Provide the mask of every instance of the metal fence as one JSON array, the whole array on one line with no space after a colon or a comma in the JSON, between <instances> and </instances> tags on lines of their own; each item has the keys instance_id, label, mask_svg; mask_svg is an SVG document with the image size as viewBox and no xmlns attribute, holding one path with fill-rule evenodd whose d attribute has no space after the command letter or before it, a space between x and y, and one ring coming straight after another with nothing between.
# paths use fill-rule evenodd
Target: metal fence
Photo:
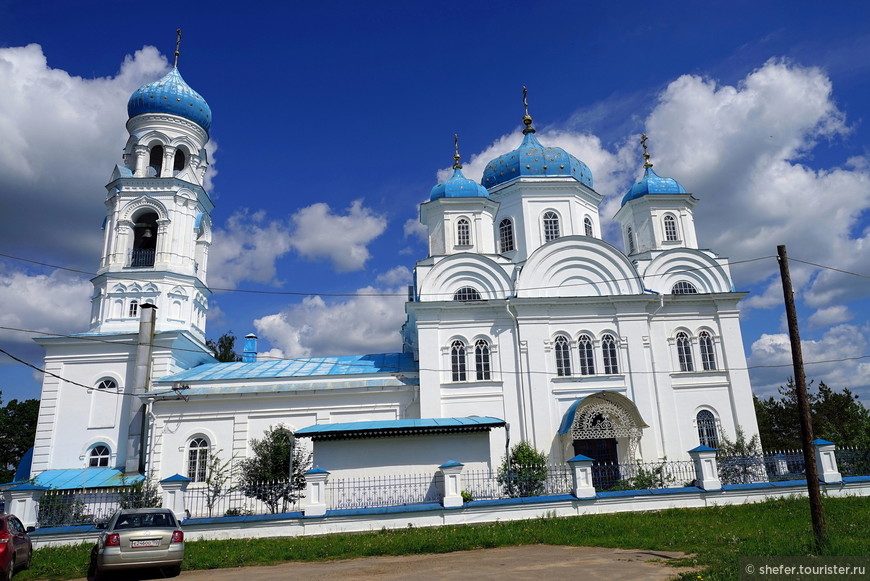
<instances>
[{"instance_id":1,"label":"metal fence","mask_svg":"<svg viewBox=\"0 0 870 581\"><path fill-rule=\"evenodd\" d=\"M857 476L870 475L870 450L866 449L859 449L854 447L836 448L835 453L837 461L838 469L842 476Z\"/></svg>"},{"instance_id":2,"label":"metal fence","mask_svg":"<svg viewBox=\"0 0 870 581\"><path fill-rule=\"evenodd\" d=\"M328 480L326 488L326 504L329 509L347 509L405 505L441 502L443 487L443 476L439 473L421 473L419 474L391 475L377 475L347 478L337 478Z\"/></svg>"},{"instance_id":3,"label":"metal fence","mask_svg":"<svg viewBox=\"0 0 870 581\"><path fill-rule=\"evenodd\" d=\"M147 506L156 507L161 505L161 496L152 492L144 491L139 487L112 487L114 488L49 490L44 493L40 500L37 522L39 527L67 526L98 523L107 521L117 509L125 507L140 507Z\"/></svg>"},{"instance_id":4,"label":"metal fence","mask_svg":"<svg viewBox=\"0 0 870 581\"><path fill-rule=\"evenodd\" d=\"M206 487L191 485L185 493L185 504L190 517L196 518L207 517L241 516L300 511L300 498L304 496L304 491L293 489L289 481L280 481L244 486L228 485L220 493L210 492Z\"/></svg>"},{"instance_id":5,"label":"metal fence","mask_svg":"<svg viewBox=\"0 0 870 581\"><path fill-rule=\"evenodd\" d=\"M665 461L658 462L640 462L616 464L605 464L593 465L592 470L593 484L597 490L627 490L650 489L687 486L692 484L696 475L693 461Z\"/></svg>"},{"instance_id":6,"label":"metal fence","mask_svg":"<svg viewBox=\"0 0 870 581\"><path fill-rule=\"evenodd\" d=\"M572 488L572 478L570 466L565 465L556 465L546 466L542 465L530 467L514 473L508 472L501 474L495 469L474 469L462 471L463 493L464 500L484 500L517 497L564 494L570 493Z\"/></svg>"}]
</instances>

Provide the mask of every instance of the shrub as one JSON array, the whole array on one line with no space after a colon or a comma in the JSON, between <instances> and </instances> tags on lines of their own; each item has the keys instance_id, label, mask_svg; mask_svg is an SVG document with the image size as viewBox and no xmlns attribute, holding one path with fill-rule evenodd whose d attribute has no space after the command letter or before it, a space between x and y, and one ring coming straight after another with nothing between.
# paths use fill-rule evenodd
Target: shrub
<instances>
[{"instance_id":1,"label":"shrub","mask_svg":"<svg viewBox=\"0 0 870 581\"><path fill-rule=\"evenodd\" d=\"M504 458L498 472L497 480L507 495L511 497L522 497L535 496L543 493L547 475L547 455L536 450L527 442L521 441L512 448L509 455Z\"/></svg>"}]
</instances>

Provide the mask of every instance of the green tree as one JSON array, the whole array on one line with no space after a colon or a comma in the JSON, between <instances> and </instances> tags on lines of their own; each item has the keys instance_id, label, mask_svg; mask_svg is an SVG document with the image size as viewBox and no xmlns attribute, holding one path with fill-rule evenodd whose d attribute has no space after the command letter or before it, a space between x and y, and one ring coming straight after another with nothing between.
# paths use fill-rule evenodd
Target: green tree
<instances>
[{"instance_id":1,"label":"green tree","mask_svg":"<svg viewBox=\"0 0 870 581\"><path fill-rule=\"evenodd\" d=\"M205 345L215 353L215 358L221 362L234 362L241 361L242 357L235 352L235 342L237 338L230 330L222 335L215 341L208 339Z\"/></svg>"},{"instance_id":2,"label":"green tree","mask_svg":"<svg viewBox=\"0 0 870 581\"><path fill-rule=\"evenodd\" d=\"M808 393L814 437L833 441L839 446L855 446L863 448L870 448L870 412L848 388L843 388L842 393L832 389L822 382L814 389L813 382L809 382ZM801 447L800 421L798 412L796 388L793 379L789 378L787 384L779 388L780 397L776 399L772 396L765 399L754 398L762 445L769 450L796 449Z\"/></svg>"},{"instance_id":3,"label":"green tree","mask_svg":"<svg viewBox=\"0 0 870 581\"><path fill-rule=\"evenodd\" d=\"M124 488L119 494L118 499L120 508L124 509L129 508L158 508L162 506L162 495L156 481L150 477L132 484L127 484L126 477L122 477L122 481Z\"/></svg>"},{"instance_id":4,"label":"green tree","mask_svg":"<svg viewBox=\"0 0 870 581\"><path fill-rule=\"evenodd\" d=\"M237 489L247 496L258 499L268 506L271 513L286 512L292 503L304 497L305 481L305 473L311 465L312 455L296 444L293 434L287 427L280 425L268 428L261 439L251 439L250 446L254 457L244 459L239 462L239 476Z\"/></svg>"},{"instance_id":5,"label":"green tree","mask_svg":"<svg viewBox=\"0 0 870 581\"><path fill-rule=\"evenodd\" d=\"M11 481L17 467L27 450L33 446L34 442L39 410L39 400L33 399L25 400L20 402L16 399L11 400L3 407L2 402L2 391L0 391L0 444L0 484Z\"/></svg>"},{"instance_id":6,"label":"green tree","mask_svg":"<svg viewBox=\"0 0 870 581\"><path fill-rule=\"evenodd\" d=\"M736 430L736 438L732 441L725 434L721 435L717 453L717 458L720 478L723 484L747 483L765 481L766 473L759 435L755 434L748 441L742 427L738 426Z\"/></svg>"},{"instance_id":7,"label":"green tree","mask_svg":"<svg viewBox=\"0 0 870 581\"><path fill-rule=\"evenodd\" d=\"M206 470L205 487L205 499L209 517L212 516L213 510L218 501L225 493L229 493L232 489L228 484L231 478L231 470L232 458L224 461L220 458L220 450L213 454L211 454L208 458Z\"/></svg>"},{"instance_id":8,"label":"green tree","mask_svg":"<svg viewBox=\"0 0 870 581\"><path fill-rule=\"evenodd\" d=\"M513 497L525 497L538 495L543 493L547 475L547 455L534 449L527 441L521 441L512 448L508 456L503 459L497 475L497 479L507 495Z\"/></svg>"}]
</instances>

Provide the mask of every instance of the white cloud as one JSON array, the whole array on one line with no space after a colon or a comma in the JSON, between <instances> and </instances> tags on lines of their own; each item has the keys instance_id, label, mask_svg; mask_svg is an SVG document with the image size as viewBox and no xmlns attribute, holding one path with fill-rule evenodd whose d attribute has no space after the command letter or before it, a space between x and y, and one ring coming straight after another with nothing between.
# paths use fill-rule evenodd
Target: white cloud
<instances>
[{"instance_id":1,"label":"white cloud","mask_svg":"<svg viewBox=\"0 0 870 581\"><path fill-rule=\"evenodd\" d=\"M400 330L405 318L404 309L405 293L403 288L386 289L369 286L358 290L359 295L345 300L328 301L319 296L306 297L302 302L291 306L280 312L257 319L253 322L259 335L267 340L287 357L294 357L357 354L398 351L402 344ZM404 273L394 268L385 275L385 279L398 280ZM397 296L375 296L380 294L393 294Z\"/></svg>"},{"instance_id":2,"label":"white cloud","mask_svg":"<svg viewBox=\"0 0 870 581\"><path fill-rule=\"evenodd\" d=\"M854 317L846 305L837 305L818 310L809 317L808 322L810 328L816 328L827 327L847 322Z\"/></svg>"},{"instance_id":3,"label":"white cloud","mask_svg":"<svg viewBox=\"0 0 870 581\"><path fill-rule=\"evenodd\" d=\"M399 265L382 274L377 277L376 282L392 287L408 284L412 281L412 272L405 266Z\"/></svg>"},{"instance_id":4,"label":"white cloud","mask_svg":"<svg viewBox=\"0 0 870 581\"><path fill-rule=\"evenodd\" d=\"M267 220L265 211L261 210L252 214L243 209L234 213L223 228L216 228L209 254L209 285L215 288L235 288L238 283L245 280L262 283L281 284L277 277L275 261L291 249L291 237L286 223L275 220Z\"/></svg>"},{"instance_id":5,"label":"white cloud","mask_svg":"<svg viewBox=\"0 0 870 581\"><path fill-rule=\"evenodd\" d=\"M303 256L312 260L329 259L338 273L363 269L370 256L367 245L383 233L387 225L386 219L363 206L361 200L355 200L344 215L335 214L326 203L316 203L301 209L290 218L295 226L291 242L292 247Z\"/></svg>"},{"instance_id":6,"label":"white cloud","mask_svg":"<svg viewBox=\"0 0 870 581\"><path fill-rule=\"evenodd\" d=\"M426 242L428 241L428 232L426 226L422 224L418 218L407 219L403 226L404 235L406 238L411 237L417 238L421 241Z\"/></svg>"},{"instance_id":7,"label":"white cloud","mask_svg":"<svg viewBox=\"0 0 870 581\"><path fill-rule=\"evenodd\" d=\"M0 272L0 303L3 307L0 311L0 326L24 329L35 332L22 332L0 329L0 341L23 344L29 348L32 344L32 337L41 333L66 333L81 332L87 329L90 315L89 299L94 289L87 279L57 271L49 275L30 275L25 273L13 272Z\"/></svg>"}]
</instances>

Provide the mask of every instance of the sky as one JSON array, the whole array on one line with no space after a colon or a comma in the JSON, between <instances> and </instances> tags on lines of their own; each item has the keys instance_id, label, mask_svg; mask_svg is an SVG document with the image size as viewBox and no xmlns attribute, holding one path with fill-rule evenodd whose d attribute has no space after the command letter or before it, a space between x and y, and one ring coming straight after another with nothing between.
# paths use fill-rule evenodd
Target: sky
<instances>
[{"instance_id":1,"label":"sky","mask_svg":"<svg viewBox=\"0 0 870 581\"><path fill-rule=\"evenodd\" d=\"M207 189L216 204L209 273L212 295L206 336L258 334L260 352L273 358L399 351L404 298L415 262L427 254L417 210L435 184L450 176L454 133L458 133L465 175L478 180L487 161L520 145L523 85L528 87L528 103L542 144L562 147L589 165L600 194L605 239L622 247L612 218L624 193L643 172L639 136L645 131L657 174L675 178L700 201L694 209L699 244L731 259L735 287L750 293L740 307L744 343L754 393L769 397L793 374L776 253L779 243L788 246L808 378L854 391L870 406L870 147L870 13L865 2L586 2L453 2L212 3L0 0L0 348L41 368L43 353L31 337L87 330L91 276L98 267L106 185L126 140L126 101L136 88L168 72L179 26L183 31L179 68L185 80L207 100L213 112ZM0 353L0 389L4 400L40 397L40 373Z\"/></svg>"}]
</instances>

